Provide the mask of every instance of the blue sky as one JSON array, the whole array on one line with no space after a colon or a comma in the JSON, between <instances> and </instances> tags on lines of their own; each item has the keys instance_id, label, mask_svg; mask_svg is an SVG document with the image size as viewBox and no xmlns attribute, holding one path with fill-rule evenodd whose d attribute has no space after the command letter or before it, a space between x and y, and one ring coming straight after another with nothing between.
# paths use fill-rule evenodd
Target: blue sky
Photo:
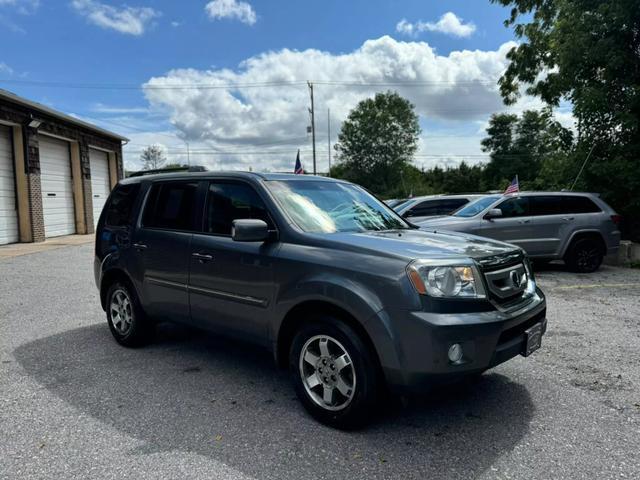
<instances>
[{"instance_id":1,"label":"blue sky","mask_svg":"<svg viewBox=\"0 0 640 480\"><path fill-rule=\"evenodd\" d=\"M482 160L479 141L490 113L503 109L494 82L506 65L504 57L513 42L512 33L501 24L509 12L484 0L401 1L325 0L321 2L238 0L130 0L126 3L102 0L0 0L0 63L0 87L78 116L132 138L125 150L127 164L135 169L140 149L151 142L164 145L170 161L185 161L188 141L192 161L218 168L288 169L297 148L301 148L308 169L310 142L306 134L308 101L305 80L316 82L319 155L327 156L327 108L331 108L332 142L343 119L356 102L381 90L397 89L416 105L423 129L420 152L415 161L418 166ZM537 105L535 100L525 98L513 111ZM249 87L222 88L231 84L253 85ZM217 84L217 89L200 88Z\"/></svg>"}]
</instances>

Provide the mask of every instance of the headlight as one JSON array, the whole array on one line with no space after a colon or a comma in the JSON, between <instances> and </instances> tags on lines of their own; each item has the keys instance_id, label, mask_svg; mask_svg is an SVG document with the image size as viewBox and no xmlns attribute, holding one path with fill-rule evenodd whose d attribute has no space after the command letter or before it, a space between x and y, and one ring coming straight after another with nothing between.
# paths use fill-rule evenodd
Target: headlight
<instances>
[{"instance_id":1,"label":"headlight","mask_svg":"<svg viewBox=\"0 0 640 480\"><path fill-rule=\"evenodd\" d=\"M407 270L408 275L414 287L418 293L435 297L444 298L485 298L485 290L480 276L475 265L471 261L467 262L456 260L446 261L416 260L408 265Z\"/></svg>"}]
</instances>

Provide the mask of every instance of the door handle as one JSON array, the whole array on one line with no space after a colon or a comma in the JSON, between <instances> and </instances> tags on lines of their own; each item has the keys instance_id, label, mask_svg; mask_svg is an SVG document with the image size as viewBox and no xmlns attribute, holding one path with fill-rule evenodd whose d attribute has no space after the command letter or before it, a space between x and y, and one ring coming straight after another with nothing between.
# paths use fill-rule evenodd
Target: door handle
<instances>
[{"instance_id":1,"label":"door handle","mask_svg":"<svg viewBox=\"0 0 640 480\"><path fill-rule=\"evenodd\" d=\"M192 253L192 257L196 258L197 259L202 263L206 262L211 261L213 260L213 256L208 254L194 253Z\"/></svg>"},{"instance_id":2,"label":"door handle","mask_svg":"<svg viewBox=\"0 0 640 480\"><path fill-rule=\"evenodd\" d=\"M149 247L147 245L139 243L134 243L133 246L136 250L141 251L145 250Z\"/></svg>"},{"instance_id":3,"label":"door handle","mask_svg":"<svg viewBox=\"0 0 640 480\"><path fill-rule=\"evenodd\" d=\"M522 224L526 224L530 223L531 220L527 219L528 220L521 220L517 223Z\"/></svg>"},{"instance_id":4,"label":"door handle","mask_svg":"<svg viewBox=\"0 0 640 480\"><path fill-rule=\"evenodd\" d=\"M562 217L562 220L566 221L570 221L574 220L575 217Z\"/></svg>"}]
</instances>

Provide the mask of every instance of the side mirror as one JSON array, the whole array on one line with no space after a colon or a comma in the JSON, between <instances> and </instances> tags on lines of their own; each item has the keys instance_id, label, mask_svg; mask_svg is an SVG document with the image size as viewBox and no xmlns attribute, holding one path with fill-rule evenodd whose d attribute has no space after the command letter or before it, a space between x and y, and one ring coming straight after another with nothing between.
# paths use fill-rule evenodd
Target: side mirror
<instances>
[{"instance_id":1,"label":"side mirror","mask_svg":"<svg viewBox=\"0 0 640 480\"><path fill-rule=\"evenodd\" d=\"M240 242L263 242L267 240L269 236L268 226L263 220L255 219L237 219L232 222L232 240Z\"/></svg>"},{"instance_id":2,"label":"side mirror","mask_svg":"<svg viewBox=\"0 0 640 480\"><path fill-rule=\"evenodd\" d=\"M502 217L502 212L500 209L494 208L495 209L491 209L485 214L484 219L490 220L496 218Z\"/></svg>"}]
</instances>

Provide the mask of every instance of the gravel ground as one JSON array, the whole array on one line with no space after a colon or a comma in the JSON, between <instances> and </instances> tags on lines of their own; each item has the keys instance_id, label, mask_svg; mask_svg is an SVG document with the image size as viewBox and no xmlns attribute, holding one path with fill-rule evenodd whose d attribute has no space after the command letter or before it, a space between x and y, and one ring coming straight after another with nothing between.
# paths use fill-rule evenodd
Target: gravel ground
<instances>
[{"instance_id":1,"label":"gravel ground","mask_svg":"<svg viewBox=\"0 0 640 480\"><path fill-rule=\"evenodd\" d=\"M528 359L517 357L471 382L443 389L423 399L412 399L407 406L394 405L370 427L358 432L338 432L317 424L303 412L284 373L276 369L268 352L177 327L161 327L156 343L139 350L125 350L111 339L92 278L92 246L86 245L0 260L0 479L50 478L184 478L352 478L524 478L640 478L640 271L605 267L596 274L582 276L564 272L561 266L552 266L539 273L539 280L549 299L549 328L541 349Z\"/></svg>"}]
</instances>

